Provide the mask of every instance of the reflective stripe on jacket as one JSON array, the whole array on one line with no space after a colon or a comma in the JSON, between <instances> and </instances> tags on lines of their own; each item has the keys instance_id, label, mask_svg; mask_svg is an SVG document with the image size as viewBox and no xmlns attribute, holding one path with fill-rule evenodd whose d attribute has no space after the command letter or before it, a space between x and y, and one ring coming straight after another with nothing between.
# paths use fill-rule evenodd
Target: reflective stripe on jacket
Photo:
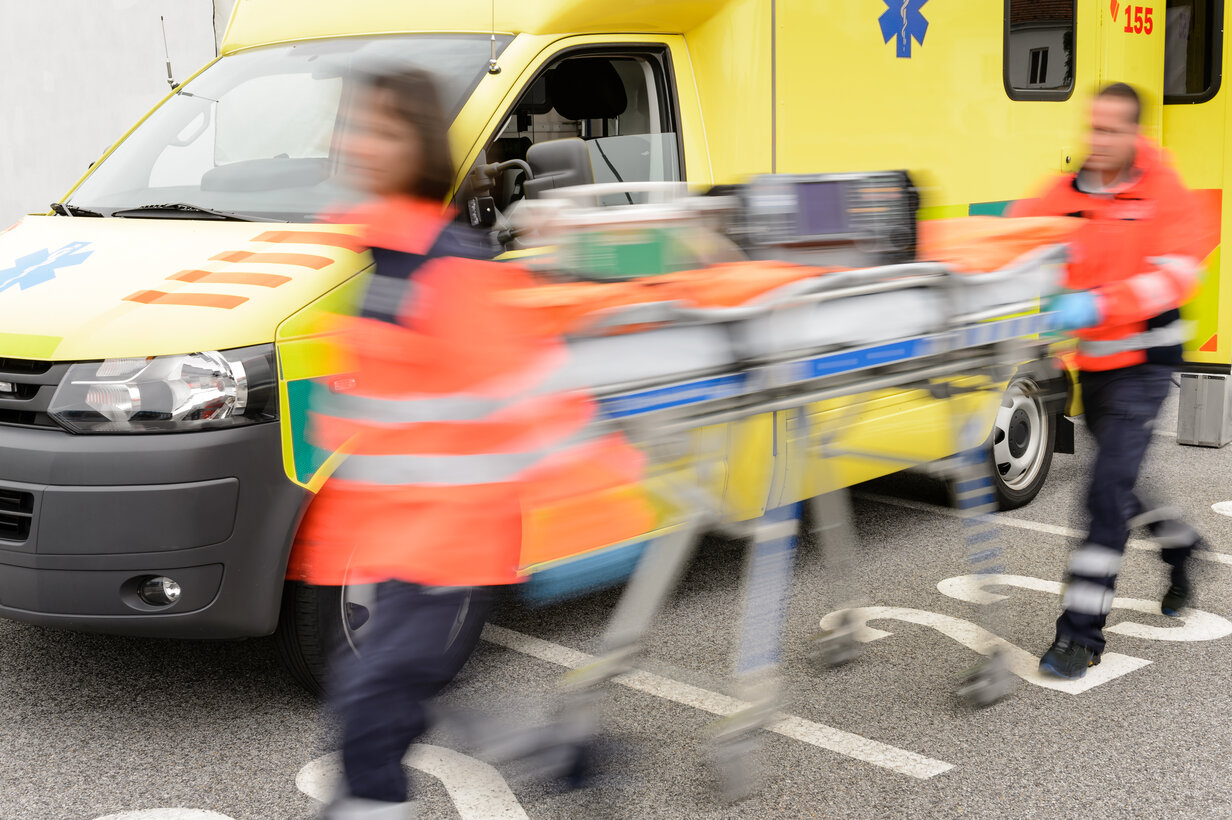
<instances>
[{"instance_id":1,"label":"reflective stripe on jacket","mask_svg":"<svg viewBox=\"0 0 1232 820\"><path fill-rule=\"evenodd\" d=\"M629 484L639 479L640 457L619 438L594 436L595 404L586 394L561 390L556 383L568 356L563 341L529 323L529 313L511 308L501 294L532 284L520 268L483 259L483 250L467 229L444 222L437 205L393 199L365 220L375 268L357 317L336 317L336 338L348 371L319 387L310 412L310 438L315 446L347 455L315 499L301 532L289 575L324 585L396 579L438 586L501 585L519 580L527 507L545 496L536 483L594 489ZM626 494L616 506L602 509L602 526L591 528L575 549L593 548L640 535L653 526L649 507Z\"/></svg>"},{"instance_id":2,"label":"reflective stripe on jacket","mask_svg":"<svg viewBox=\"0 0 1232 820\"><path fill-rule=\"evenodd\" d=\"M1039 198L1020 201L1010 211L1011 216L1074 216L1087 221L1074 235L1066 285L1073 289L1092 290L1098 294L1103 318L1097 327L1078 331L1077 366L1084 370L1107 370L1149 362L1180 364L1188 327L1181 320L1179 306L1193 297L1199 284L1201 262L1213 249L1218 236L1214 226L1207 225L1194 195L1184 185L1159 148L1143 137L1138 144L1134 165L1128 180L1108 191L1091 193L1081 189L1079 175L1067 175L1052 181Z\"/></svg>"}]
</instances>

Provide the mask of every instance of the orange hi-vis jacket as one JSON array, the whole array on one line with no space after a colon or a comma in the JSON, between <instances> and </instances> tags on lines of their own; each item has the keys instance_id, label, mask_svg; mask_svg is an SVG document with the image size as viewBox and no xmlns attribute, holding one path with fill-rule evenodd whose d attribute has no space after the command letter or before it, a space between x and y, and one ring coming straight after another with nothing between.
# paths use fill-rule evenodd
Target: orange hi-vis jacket
<instances>
[{"instance_id":1,"label":"orange hi-vis jacket","mask_svg":"<svg viewBox=\"0 0 1232 820\"><path fill-rule=\"evenodd\" d=\"M392 197L347 219L365 225L364 241L371 247L375 268L358 317L335 317L338 346L347 366L313 402L310 433L315 446L347 455L313 501L297 541L288 576L319 584L363 583L394 579L436 586L496 585L518 581L524 524L529 508L638 481L642 456L615 436L599 437L592 432L597 407L588 395L553 386L567 357L562 340L533 326L527 312L511 308L502 293L531 285L529 276L515 266L490 261L476 233L445 220L438 204ZM570 547L581 552L637 536L654 526L649 507L625 496L610 508L589 509L586 527L557 527L581 541Z\"/></svg>"},{"instance_id":2,"label":"orange hi-vis jacket","mask_svg":"<svg viewBox=\"0 0 1232 820\"><path fill-rule=\"evenodd\" d=\"M1095 291L1103 318L1096 327L1077 331L1078 345L1076 363L1080 370L1103 371L1149 362L1180 365L1187 332L1178 307L1193 297L1199 284L1200 264L1217 242L1214 226L1208 225L1196 199L1169 164L1163 151L1144 137L1139 139L1133 169L1126 180L1108 191L1084 191L1082 172L1061 177L1050 183L1038 198L1020 201L1009 211L1011 216L1073 216L1087 220L1073 235L1066 285L1071 289Z\"/></svg>"}]
</instances>

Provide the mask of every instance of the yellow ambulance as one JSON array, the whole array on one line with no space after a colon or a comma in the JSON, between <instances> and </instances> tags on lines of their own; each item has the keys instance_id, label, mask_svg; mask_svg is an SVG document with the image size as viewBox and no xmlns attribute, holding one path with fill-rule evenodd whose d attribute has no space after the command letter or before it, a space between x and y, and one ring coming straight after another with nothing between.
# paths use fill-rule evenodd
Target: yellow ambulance
<instances>
[{"instance_id":1,"label":"yellow ambulance","mask_svg":"<svg viewBox=\"0 0 1232 820\"><path fill-rule=\"evenodd\" d=\"M314 216L347 199L337 180L336 139L345 76L359 62L412 63L438 72L451 119L458 206L464 213L481 200L496 219L561 181L686 181L698 190L759 174L909 168L924 190L923 219L999 213L1046 174L1079 166L1086 100L1106 81L1127 80L1147 91L1146 130L1174 151L1187 181L1219 208L1228 115L1221 83L1224 48L1222 0L649 0L456 0L450 2L238 0L218 58L176 89L106 153L50 213L29 216L0 235L0 616L43 624L135 635L218 638L278 634L293 671L311 686L323 671L323 643L356 634L371 614L359 591L306 589L283 581L298 522L322 479L325 456L305 443L307 390L325 368L307 317L355 284L369 262L342 228L314 223ZM1067 423L1036 389L1059 378L1054 365L1042 361L1024 367L987 411L988 444L1002 506L1018 506L1036 496ZM921 390L876 395L872 419L855 436L868 456L840 461L840 481L851 484L956 452L943 405ZM755 517L767 506L778 417L743 428L727 462L727 510L734 519ZM1188 310L1199 327L1192 361L1227 370L1232 338L1218 332L1232 299L1221 287L1218 249L1203 292ZM529 575L567 577L585 556L526 561Z\"/></svg>"}]
</instances>

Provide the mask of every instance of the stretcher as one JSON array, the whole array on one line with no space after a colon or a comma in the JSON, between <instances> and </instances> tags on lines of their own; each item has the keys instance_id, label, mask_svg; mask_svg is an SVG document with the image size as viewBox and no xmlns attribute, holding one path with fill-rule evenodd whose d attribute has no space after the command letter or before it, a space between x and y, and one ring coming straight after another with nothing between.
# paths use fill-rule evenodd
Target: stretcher
<instances>
[{"instance_id":1,"label":"stretcher","mask_svg":"<svg viewBox=\"0 0 1232 820\"><path fill-rule=\"evenodd\" d=\"M1038 306L1061 287L1065 250L1050 233L993 271L963 271L954 261L906 263L843 271L752 262L714 266L710 273L763 279L763 285L739 304L707 297L699 276L680 275L614 290L606 284L575 283L539 291L537 307L559 318L572 355L566 385L591 391L600 402L603 431L619 431L648 453L652 465L648 481L672 515L645 548L608 624L599 660L565 676L566 700L552 738L565 775L577 777L598 724L598 703L607 682L634 668L643 638L678 582L702 533L726 525L720 500L702 476L715 453L697 432L776 413L792 416L790 440L767 458L805 458L821 469L843 450L842 431L859 422L864 394L909 386L926 388L939 400L970 392L998 398L1015 367L1037 356L1051 318ZM742 529L749 539L734 675L740 696L750 707L718 722L712 740L713 758L728 797L737 798L754 786L747 755L777 708L781 633L802 514L801 492L778 493L788 504L766 503L763 514ZM982 446L989 432L968 405L954 402L953 433L964 455L954 461L956 495L966 513L971 562L986 570L1001 559L990 522L992 484ZM838 566L851 565L847 497L837 491L808 500L819 535ZM991 649L987 661L966 676L959 692L977 704L987 704L1008 694L1011 675ZM816 636L814 654L829 665L853 659L857 644L852 626ZM818 402L844 402L844 411L819 424L805 409ZM790 481L800 481L798 469L780 471ZM576 753L559 755L562 745ZM824 486L841 487L833 477Z\"/></svg>"}]
</instances>

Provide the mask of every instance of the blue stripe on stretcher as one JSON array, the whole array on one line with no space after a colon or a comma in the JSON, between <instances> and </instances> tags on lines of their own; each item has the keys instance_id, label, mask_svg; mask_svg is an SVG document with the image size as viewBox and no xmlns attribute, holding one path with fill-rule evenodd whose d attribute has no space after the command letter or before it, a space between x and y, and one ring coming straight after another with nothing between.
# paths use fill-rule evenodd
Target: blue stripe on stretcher
<instances>
[{"instance_id":1,"label":"blue stripe on stretcher","mask_svg":"<svg viewBox=\"0 0 1232 820\"><path fill-rule=\"evenodd\" d=\"M978 323L951 332L919 337L779 364L787 382L799 382L922 358L949 350L978 347L996 342L1036 335L1048 329L1051 314L1032 314L999 321ZM751 381L748 373L738 373L605 398L600 401L601 414L609 418L620 418L743 395Z\"/></svg>"},{"instance_id":2,"label":"blue stripe on stretcher","mask_svg":"<svg viewBox=\"0 0 1232 820\"><path fill-rule=\"evenodd\" d=\"M934 351L937 337L919 337L917 338L794 362L790 368L791 380L798 381L849 372L925 356Z\"/></svg>"},{"instance_id":3,"label":"blue stripe on stretcher","mask_svg":"<svg viewBox=\"0 0 1232 820\"><path fill-rule=\"evenodd\" d=\"M627 394L600 400L601 413L610 418L619 418L693 404L738 396L746 392L747 374L739 373Z\"/></svg>"}]
</instances>

